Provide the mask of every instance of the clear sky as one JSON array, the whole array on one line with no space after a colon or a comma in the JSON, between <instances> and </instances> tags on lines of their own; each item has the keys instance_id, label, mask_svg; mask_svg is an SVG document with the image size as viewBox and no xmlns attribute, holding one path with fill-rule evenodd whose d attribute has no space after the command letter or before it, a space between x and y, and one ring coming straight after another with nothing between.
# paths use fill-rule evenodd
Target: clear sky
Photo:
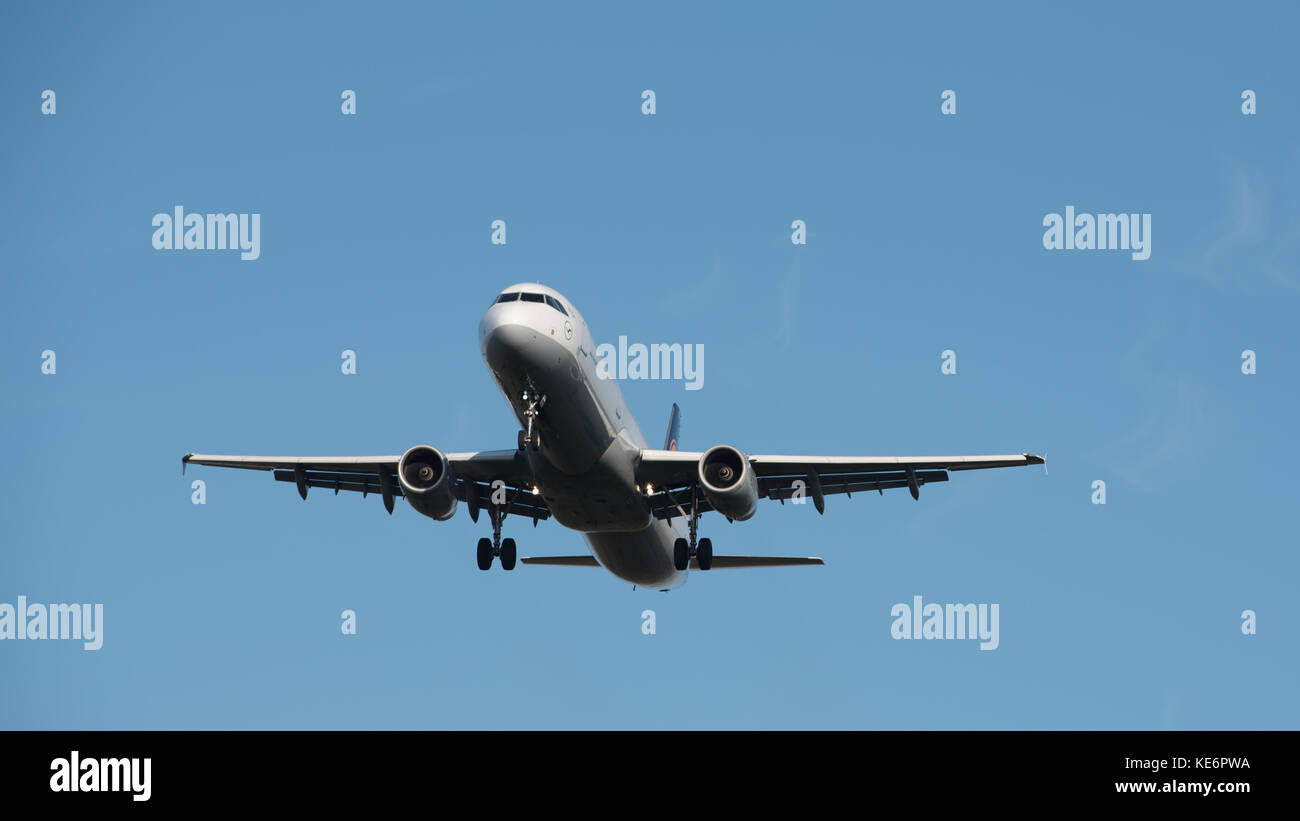
<instances>
[{"instance_id":1,"label":"clear sky","mask_svg":"<svg viewBox=\"0 0 1300 821\"><path fill-rule=\"evenodd\" d=\"M71 641L0 641L0 728L1300 728L1296 509L1297 308L1300 304L1300 152L1294 5L1184 4L1175 15L1131 3L777 6L686 4L323 5L310 11L241 4L5 4L0 12L0 307L0 602L102 602L105 643L94 653ZM682 406L684 450L727 442L753 453L901 455L1046 452L1049 466L959 474L912 500L906 492L829 498L826 512L765 501L752 521L703 520L718 553L823 555L826 567L699 573L671 594L637 590L596 569L476 570L473 545L487 525L422 518L401 501L390 518L377 498L314 491L307 502L265 473L179 468L182 453L391 454L423 442L451 451L514 447L517 425L478 353L476 323L499 288L530 279L554 286L579 307L598 340L703 344L704 389L672 381L626 381L622 388L650 440L661 438L672 402ZM261 256L153 249L151 218L174 209L261 214ZM1065 210L1152 214L1152 255L1044 249L1042 219ZM925 602L999 604L1001 645L891 639L892 605ZM525 556L586 552L578 533L507 521ZM507 221L507 245L489 242L494 219ZM206 481L206 505L191 505L191 480ZM357 375L341 374L342 350L357 352ZM341 634L342 610L357 612L357 635ZM807 221L807 245L790 243L794 219ZM357 92L357 114L340 113L342 90ZM940 113L943 90L957 92L956 115ZM41 114L42 90L56 91L56 114ZM942 351L955 351L957 374L940 373ZM656 611L656 635L642 634L642 610ZM1242 114L1242 90L1256 92L1257 114ZM643 89L656 92L656 114L641 114ZM1242 374L1244 349L1256 351L1258 373ZM1243 635L1243 610L1257 613L1257 635ZM41 373L45 349L56 351L56 374ZM1093 481L1106 482L1106 505L1093 504Z\"/></svg>"}]
</instances>

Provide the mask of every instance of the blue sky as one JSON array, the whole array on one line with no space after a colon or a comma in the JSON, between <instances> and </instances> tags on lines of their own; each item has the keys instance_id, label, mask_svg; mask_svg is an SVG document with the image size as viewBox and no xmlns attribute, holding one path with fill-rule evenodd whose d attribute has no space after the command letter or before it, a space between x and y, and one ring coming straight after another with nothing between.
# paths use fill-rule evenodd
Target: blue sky
<instances>
[{"instance_id":1,"label":"blue sky","mask_svg":"<svg viewBox=\"0 0 1300 821\"><path fill-rule=\"evenodd\" d=\"M4 258L0 371L0 601L103 602L105 646L89 653L73 642L0 642L0 728L1300 728L1294 501L1300 154L1293 6L1188 5L1175 15L1130 4L769 8L748 5L339 7L294 11L237 3L206 8L21 4L0 10L0 202ZM480 573L472 550L485 525L427 520L402 503L390 518L377 499L315 492L306 503L266 474L179 468L182 453L379 454L426 442L449 451L513 447L516 425L477 351L476 322L498 289L521 280L545 281L576 303L599 339L703 344L705 388L687 393L679 381L624 382L624 392L653 442L679 402L686 449L726 442L751 452L886 455L1046 452L1050 466L959 475L922 493L828 499L827 511L766 503L749 523L703 522L718 552L823 555L826 567L698 574L672 594L636 591L603 572L536 567ZM1152 256L1043 250L1042 217L1070 205L1082 211L1152 213ZM1000 646L890 639L890 607L913 599L1000 604ZM180 204L190 211L261 213L261 255L152 249L152 216ZM507 522L525 555L584 551L576 532ZM357 611L357 636L340 635L341 610ZM790 244L791 220L807 221L808 245ZM508 221L508 244L488 242L493 219ZM340 374L341 350L357 351L358 374ZM340 114L341 90L357 91L357 115ZM942 90L957 91L957 115L940 115ZM206 480L207 504L190 504L192 479ZM957 375L940 374L942 350L957 352ZM41 115L41 90L57 92L57 114ZM1258 374L1241 374L1242 350L1257 351ZM1256 91L1258 114L1241 114L1241 90ZM656 91L657 114L641 115L641 90ZM1258 635L1241 634L1244 609L1257 611ZM657 635L641 634L643 609L656 610ZM57 374L41 374L42 350L57 352ZM1095 479L1107 482L1107 505L1091 504Z\"/></svg>"}]
</instances>

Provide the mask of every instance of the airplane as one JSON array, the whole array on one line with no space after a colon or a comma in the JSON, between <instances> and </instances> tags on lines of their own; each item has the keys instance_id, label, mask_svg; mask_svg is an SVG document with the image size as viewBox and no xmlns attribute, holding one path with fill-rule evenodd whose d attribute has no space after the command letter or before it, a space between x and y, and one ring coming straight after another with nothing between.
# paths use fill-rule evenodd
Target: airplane
<instances>
[{"instance_id":1,"label":"airplane","mask_svg":"<svg viewBox=\"0 0 1300 821\"><path fill-rule=\"evenodd\" d=\"M185 454L181 466L192 464L271 471L275 480L294 483L305 501L310 487L378 494L390 515L399 496L418 512L441 522L452 519L462 501L476 524L482 511L488 514L493 536L477 540L477 564L486 572L497 558L505 571L514 570L518 558L525 564L601 568L636 586L668 591L684 584L691 570L822 565L821 557L714 555L711 539L697 536L700 515L713 510L733 522L751 519L760 499L811 501L824 514L825 497L907 487L915 500L924 484L948 481L951 471L1044 464L1035 454L926 457L793 456L748 454L726 443L698 452L678 450L681 410L673 404L663 449L651 449L623 397L617 380L598 370L597 347L588 326L570 300L553 289L537 283L520 283L501 290L480 321L478 331L482 356L521 425L514 449L452 453L421 443L396 456L284 457ZM507 517L555 521L585 535L588 555L519 557L514 539L500 536Z\"/></svg>"}]
</instances>

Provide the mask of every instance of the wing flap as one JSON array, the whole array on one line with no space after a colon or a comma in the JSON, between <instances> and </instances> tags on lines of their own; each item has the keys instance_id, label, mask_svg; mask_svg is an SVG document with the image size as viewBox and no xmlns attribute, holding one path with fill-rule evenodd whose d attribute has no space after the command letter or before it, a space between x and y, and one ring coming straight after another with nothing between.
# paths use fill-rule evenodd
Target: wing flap
<instances>
[{"instance_id":1,"label":"wing flap","mask_svg":"<svg viewBox=\"0 0 1300 821\"><path fill-rule=\"evenodd\" d=\"M556 556L534 557L521 557L520 561L525 564L559 566L582 567L599 567L597 560L591 555L584 556Z\"/></svg>"},{"instance_id":2,"label":"wing flap","mask_svg":"<svg viewBox=\"0 0 1300 821\"><path fill-rule=\"evenodd\" d=\"M909 483L905 475L893 473L883 474L851 474L843 476L833 476L819 475L823 494L828 495L883 491L889 489L908 487ZM798 493L807 499L810 495L807 488L805 475L783 478L773 477L760 480L760 496L780 500L790 499ZM917 471L917 485L950 480L947 473L943 471ZM803 481L804 485L795 485L795 481Z\"/></svg>"},{"instance_id":3,"label":"wing flap","mask_svg":"<svg viewBox=\"0 0 1300 821\"><path fill-rule=\"evenodd\" d=\"M381 493L382 489L378 472L371 475L359 473L348 473L307 471L305 475L305 482L308 487L317 487L341 491L361 492L367 495L371 493ZM288 482L297 482L294 471L277 469L273 471L274 480ZM404 497L400 484L393 480L390 488L394 497Z\"/></svg>"},{"instance_id":4,"label":"wing flap","mask_svg":"<svg viewBox=\"0 0 1300 821\"><path fill-rule=\"evenodd\" d=\"M712 570L721 569L735 569L744 568L824 565L823 559L819 557L746 556L723 556L719 555L713 557ZM697 559L692 559L690 567L695 570L699 570Z\"/></svg>"}]
</instances>

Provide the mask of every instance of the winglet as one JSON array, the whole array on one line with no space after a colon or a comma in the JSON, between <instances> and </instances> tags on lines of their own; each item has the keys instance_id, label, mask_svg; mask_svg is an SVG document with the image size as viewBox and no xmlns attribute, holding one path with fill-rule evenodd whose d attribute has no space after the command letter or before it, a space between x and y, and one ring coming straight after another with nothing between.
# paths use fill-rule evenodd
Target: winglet
<instances>
[{"instance_id":1,"label":"winglet","mask_svg":"<svg viewBox=\"0 0 1300 821\"><path fill-rule=\"evenodd\" d=\"M1046 454L1043 456L1039 456L1035 454L1026 453L1021 455L1025 458L1027 465L1031 465L1040 464L1044 466L1044 472L1047 476L1046 458Z\"/></svg>"},{"instance_id":2,"label":"winglet","mask_svg":"<svg viewBox=\"0 0 1300 821\"><path fill-rule=\"evenodd\" d=\"M185 454L182 458L182 474L185 475L186 468L193 453L192 452Z\"/></svg>"}]
</instances>

